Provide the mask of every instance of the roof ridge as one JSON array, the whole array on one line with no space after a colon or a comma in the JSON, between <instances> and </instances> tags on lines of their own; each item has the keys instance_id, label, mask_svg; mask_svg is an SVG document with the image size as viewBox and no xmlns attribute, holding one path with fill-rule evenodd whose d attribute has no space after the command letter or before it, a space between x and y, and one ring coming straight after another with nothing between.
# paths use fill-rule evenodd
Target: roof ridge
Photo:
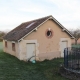
<instances>
[{"instance_id":1,"label":"roof ridge","mask_svg":"<svg viewBox=\"0 0 80 80\"><path fill-rule=\"evenodd\" d=\"M45 18L54 17L51 15L47 16L44 17L38 18L25 22L21 23L22 24L35 21Z\"/></svg>"},{"instance_id":2,"label":"roof ridge","mask_svg":"<svg viewBox=\"0 0 80 80\"><path fill-rule=\"evenodd\" d=\"M10 31L9 34L12 30L13 31L21 25L26 24L26 23L36 21L44 18L51 17L52 17L52 15L48 15L50 16L47 16L35 19L25 22L22 23L15 28Z\"/></svg>"}]
</instances>

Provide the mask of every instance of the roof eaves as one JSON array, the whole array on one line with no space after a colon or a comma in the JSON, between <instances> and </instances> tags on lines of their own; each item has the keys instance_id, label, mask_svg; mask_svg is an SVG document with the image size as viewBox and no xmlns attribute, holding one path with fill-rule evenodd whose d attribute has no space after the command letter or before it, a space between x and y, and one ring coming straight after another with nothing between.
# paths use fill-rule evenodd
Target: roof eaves
<instances>
[{"instance_id":1,"label":"roof eaves","mask_svg":"<svg viewBox=\"0 0 80 80\"><path fill-rule=\"evenodd\" d=\"M52 18L63 30L64 28L66 32L73 38L75 38L65 27L61 24L52 16Z\"/></svg>"}]
</instances>

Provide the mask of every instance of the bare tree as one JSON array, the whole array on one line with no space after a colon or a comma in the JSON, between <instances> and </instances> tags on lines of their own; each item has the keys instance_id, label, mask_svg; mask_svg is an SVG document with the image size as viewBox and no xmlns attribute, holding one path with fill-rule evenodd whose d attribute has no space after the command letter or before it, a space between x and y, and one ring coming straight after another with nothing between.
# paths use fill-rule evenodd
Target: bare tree
<instances>
[{"instance_id":1,"label":"bare tree","mask_svg":"<svg viewBox=\"0 0 80 80\"><path fill-rule=\"evenodd\" d=\"M77 42L80 37L80 29L79 28L75 30L71 29L73 30L70 30L70 31L75 38L75 44L77 44Z\"/></svg>"}]
</instances>

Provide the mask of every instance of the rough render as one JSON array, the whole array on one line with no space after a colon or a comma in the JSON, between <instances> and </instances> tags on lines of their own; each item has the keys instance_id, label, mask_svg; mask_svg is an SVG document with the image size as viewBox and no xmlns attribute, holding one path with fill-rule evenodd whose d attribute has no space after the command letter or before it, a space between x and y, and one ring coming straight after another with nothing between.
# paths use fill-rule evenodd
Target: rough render
<instances>
[{"instance_id":1,"label":"rough render","mask_svg":"<svg viewBox=\"0 0 80 80\"><path fill-rule=\"evenodd\" d=\"M48 21L38 28L38 30L33 32L23 39L24 40L38 40L37 41L38 47L37 45L38 49L36 53L38 57L39 60L44 60L46 58L47 59L51 59L56 57L60 57L61 55L60 50L61 52L60 47L61 40L67 39L69 43L68 42L68 47L72 46L71 45L71 39L69 35L62 31L62 30L56 23L51 20L48 20ZM49 39L49 38L46 37L45 33L47 29L49 29L50 28L53 32L53 37ZM26 51L25 50L24 55L26 55ZM24 42L23 40L23 45L24 43ZM27 45L23 46L26 47L26 46Z\"/></svg>"},{"instance_id":2,"label":"rough render","mask_svg":"<svg viewBox=\"0 0 80 80\"><path fill-rule=\"evenodd\" d=\"M12 55L18 57L16 58L20 58L19 51L19 46L17 42L15 43L15 47L16 51L12 51L12 41L7 41L7 49L5 46L5 40L3 40L3 51Z\"/></svg>"}]
</instances>

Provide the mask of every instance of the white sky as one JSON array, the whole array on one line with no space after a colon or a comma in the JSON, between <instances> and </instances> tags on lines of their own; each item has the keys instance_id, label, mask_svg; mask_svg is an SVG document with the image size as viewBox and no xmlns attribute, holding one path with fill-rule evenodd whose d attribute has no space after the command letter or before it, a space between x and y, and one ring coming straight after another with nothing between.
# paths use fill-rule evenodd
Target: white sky
<instances>
[{"instance_id":1,"label":"white sky","mask_svg":"<svg viewBox=\"0 0 80 80\"><path fill-rule=\"evenodd\" d=\"M26 22L30 20L36 19L41 17L45 17L46 16L51 15L59 21L62 25L68 29L73 29L80 28L80 0L0 0L0 30L8 30L8 29L10 30L16 27L21 24L21 23Z\"/></svg>"}]
</instances>

